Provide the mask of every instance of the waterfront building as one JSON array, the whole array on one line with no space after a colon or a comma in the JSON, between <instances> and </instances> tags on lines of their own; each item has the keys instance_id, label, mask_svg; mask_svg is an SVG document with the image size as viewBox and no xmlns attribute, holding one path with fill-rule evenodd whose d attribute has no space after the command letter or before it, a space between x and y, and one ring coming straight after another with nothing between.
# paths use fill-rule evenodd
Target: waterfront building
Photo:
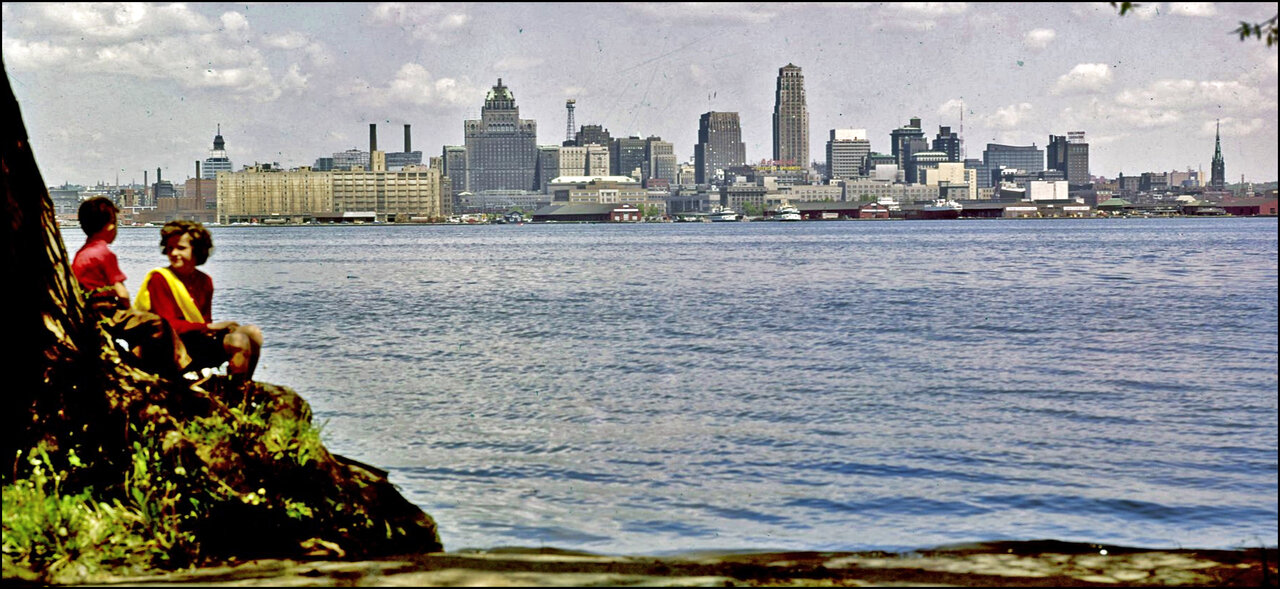
<instances>
[{"instance_id":1,"label":"waterfront building","mask_svg":"<svg viewBox=\"0 0 1280 589\"><path fill-rule=\"evenodd\" d=\"M1221 152L1220 137L1220 122L1217 122L1215 133L1215 151L1211 165L1211 175L1209 188L1214 191L1222 191L1226 189L1225 170L1225 162Z\"/></svg>"},{"instance_id":2,"label":"waterfront building","mask_svg":"<svg viewBox=\"0 0 1280 589\"><path fill-rule=\"evenodd\" d=\"M717 178L717 170L722 172L733 166L745 165L745 145L742 140L739 113L735 112L721 112L711 111L701 115L698 136L698 142L695 147L695 181L700 184L710 184Z\"/></svg>"},{"instance_id":3,"label":"waterfront building","mask_svg":"<svg viewBox=\"0 0 1280 589\"><path fill-rule=\"evenodd\" d=\"M439 170L427 166L411 165L399 171L377 170L337 170L328 172L316 171L306 167L285 171L269 163L245 167L244 171L220 175L217 181L218 220L223 224L271 220L279 222L299 223L353 216L370 217L380 221L404 222L443 218L452 214L452 203L444 194L447 187Z\"/></svg>"},{"instance_id":4,"label":"waterfront building","mask_svg":"<svg viewBox=\"0 0 1280 589\"><path fill-rule=\"evenodd\" d=\"M209 150L207 158L203 161L203 170L201 178L207 180L215 180L218 172L233 172L232 162L228 157L225 148L225 142L220 130L220 124L218 124L216 134L213 143L213 149Z\"/></svg>"},{"instance_id":5,"label":"waterfront building","mask_svg":"<svg viewBox=\"0 0 1280 589\"><path fill-rule=\"evenodd\" d=\"M1001 168L1010 168L1032 173L1044 171L1044 151L1033 144L1029 146L1016 146L988 143L983 153L983 171L979 175L979 188L992 187L998 184Z\"/></svg>"},{"instance_id":6,"label":"waterfront building","mask_svg":"<svg viewBox=\"0 0 1280 589\"><path fill-rule=\"evenodd\" d=\"M1027 193L1028 199L1034 202L1046 200L1061 201L1070 199L1068 190L1069 182L1065 180L1053 181L1048 181L1036 180L1028 182Z\"/></svg>"},{"instance_id":7,"label":"waterfront building","mask_svg":"<svg viewBox=\"0 0 1280 589\"><path fill-rule=\"evenodd\" d=\"M220 223L249 222L272 218L295 222L333 212L333 173L314 171L308 168L291 171L281 170L269 164L255 164L240 171L221 174L217 179L217 215Z\"/></svg>"},{"instance_id":8,"label":"waterfront building","mask_svg":"<svg viewBox=\"0 0 1280 589\"><path fill-rule=\"evenodd\" d=\"M882 199L890 199L898 203L931 202L939 197L939 185L932 186L920 184L905 184L892 181L872 178L847 179L840 182L844 192L844 201L876 201Z\"/></svg>"},{"instance_id":9,"label":"waterfront building","mask_svg":"<svg viewBox=\"0 0 1280 589\"><path fill-rule=\"evenodd\" d=\"M552 204L594 203L615 204L646 204L649 200L648 193L637 180L629 176L579 176L564 176L553 179L548 186Z\"/></svg>"},{"instance_id":10,"label":"waterfront building","mask_svg":"<svg viewBox=\"0 0 1280 589\"><path fill-rule=\"evenodd\" d=\"M922 184L940 187L940 194L944 197L959 200L976 200L980 197L977 185L977 170L966 166L959 162L940 162L933 168L924 170L922 174Z\"/></svg>"},{"instance_id":11,"label":"waterfront building","mask_svg":"<svg viewBox=\"0 0 1280 589\"><path fill-rule=\"evenodd\" d=\"M807 109L804 85L804 79L801 68L790 63L779 69L775 92L775 107L773 115L773 160L789 162L793 165L806 167L810 165L809 148L809 115Z\"/></svg>"},{"instance_id":12,"label":"waterfront building","mask_svg":"<svg viewBox=\"0 0 1280 589\"><path fill-rule=\"evenodd\" d=\"M784 201L789 202L806 202L839 201L844 199L844 188L838 184L799 184L797 185L778 185L768 189L766 196L766 205L780 204Z\"/></svg>"},{"instance_id":13,"label":"waterfront building","mask_svg":"<svg viewBox=\"0 0 1280 589\"><path fill-rule=\"evenodd\" d=\"M832 129L826 147L826 156L828 171L825 177L829 180L837 180L862 177L866 175L866 161L871 152L870 145L865 129Z\"/></svg>"},{"instance_id":14,"label":"waterfront building","mask_svg":"<svg viewBox=\"0 0 1280 589\"><path fill-rule=\"evenodd\" d=\"M487 93L480 120L468 120L464 122L466 191L477 193L490 190L536 190L535 176L537 163L536 121L520 119L513 92L499 80Z\"/></svg>"},{"instance_id":15,"label":"waterfront building","mask_svg":"<svg viewBox=\"0 0 1280 589\"><path fill-rule=\"evenodd\" d=\"M1170 186L1169 179L1169 174L1165 172L1144 172L1139 177L1138 192L1148 193L1167 192Z\"/></svg>"},{"instance_id":16,"label":"waterfront building","mask_svg":"<svg viewBox=\"0 0 1280 589\"><path fill-rule=\"evenodd\" d=\"M763 212L767 205L768 187L751 183L727 182L719 187L720 195L720 206L732 209L740 214L750 211Z\"/></svg>"}]
</instances>

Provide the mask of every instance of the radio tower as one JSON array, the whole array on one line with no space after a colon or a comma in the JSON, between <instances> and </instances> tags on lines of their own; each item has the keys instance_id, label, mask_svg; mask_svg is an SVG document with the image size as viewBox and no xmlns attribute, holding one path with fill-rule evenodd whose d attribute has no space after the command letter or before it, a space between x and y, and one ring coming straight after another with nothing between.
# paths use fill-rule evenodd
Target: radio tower
<instances>
[{"instance_id":1,"label":"radio tower","mask_svg":"<svg viewBox=\"0 0 1280 589\"><path fill-rule=\"evenodd\" d=\"M566 100L567 117L566 136L565 145L572 145L574 138L575 125L574 118L574 111L576 102L575 98Z\"/></svg>"},{"instance_id":2,"label":"radio tower","mask_svg":"<svg viewBox=\"0 0 1280 589\"><path fill-rule=\"evenodd\" d=\"M961 106L959 129L959 140L961 155L961 162L964 162L967 158L967 153L965 148L963 123L964 107L963 101L961 101L960 108Z\"/></svg>"}]
</instances>

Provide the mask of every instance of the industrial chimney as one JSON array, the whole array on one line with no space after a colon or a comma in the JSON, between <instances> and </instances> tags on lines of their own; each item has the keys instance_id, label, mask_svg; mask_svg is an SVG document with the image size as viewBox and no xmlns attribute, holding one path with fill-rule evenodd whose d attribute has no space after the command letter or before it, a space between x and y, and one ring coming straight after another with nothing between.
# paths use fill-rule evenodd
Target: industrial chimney
<instances>
[{"instance_id":1,"label":"industrial chimney","mask_svg":"<svg viewBox=\"0 0 1280 589\"><path fill-rule=\"evenodd\" d=\"M410 124L404 124L404 153L410 153L411 151L410 128Z\"/></svg>"},{"instance_id":2,"label":"industrial chimney","mask_svg":"<svg viewBox=\"0 0 1280 589\"><path fill-rule=\"evenodd\" d=\"M376 122L369 125L370 131L370 147L369 149L371 153L377 150Z\"/></svg>"},{"instance_id":3,"label":"industrial chimney","mask_svg":"<svg viewBox=\"0 0 1280 589\"><path fill-rule=\"evenodd\" d=\"M197 181L201 179L200 168L201 163L198 159L195 162L196 167L195 172L195 178Z\"/></svg>"}]
</instances>

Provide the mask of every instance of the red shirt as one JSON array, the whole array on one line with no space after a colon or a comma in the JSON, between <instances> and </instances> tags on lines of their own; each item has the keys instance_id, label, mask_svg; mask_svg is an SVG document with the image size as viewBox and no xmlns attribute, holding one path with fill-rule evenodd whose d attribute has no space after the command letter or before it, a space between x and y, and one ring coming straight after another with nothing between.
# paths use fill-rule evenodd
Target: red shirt
<instances>
[{"instance_id":1,"label":"red shirt","mask_svg":"<svg viewBox=\"0 0 1280 589\"><path fill-rule=\"evenodd\" d=\"M211 319L211 303L214 288L212 278L197 269L190 277L178 276L191 296L206 322L200 323L186 321L166 281L158 276L152 278L148 283L151 305L151 311L168 320L177 334L206 329Z\"/></svg>"},{"instance_id":2,"label":"red shirt","mask_svg":"<svg viewBox=\"0 0 1280 589\"><path fill-rule=\"evenodd\" d=\"M73 272L78 280L86 291L91 291L125 281L126 277L118 267L117 256L110 250L106 241L99 239L94 239L86 242L75 255L72 266Z\"/></svg>"}]
</instances>

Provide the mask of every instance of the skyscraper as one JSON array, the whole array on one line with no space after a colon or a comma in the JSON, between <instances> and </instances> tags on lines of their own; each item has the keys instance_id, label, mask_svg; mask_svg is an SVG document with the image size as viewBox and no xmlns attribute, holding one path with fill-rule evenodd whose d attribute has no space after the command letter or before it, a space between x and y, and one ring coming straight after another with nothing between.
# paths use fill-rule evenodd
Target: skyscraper
<instances>
[{"instance_id":1,"label":"skyscraper","mask_svg":"<svg viewBox=\"0 0 1280 589\"><path fill-rule=\"evenodd\" d=\"M776 86L773 120L773 160L790 161L794 165L808 168L810 164L809 149L809 121L805 98L804 81L801 68L790 63L779 70Z\"/></svg>"},{"instance_id":2,"label":"skyscraper","mask_svg":"<svg viewBox=\"0 0 1280 589\"><path fill-rule=\"evenodd\" d=\"M1047 169L1062 171L1070 186L1080 186L1090 184L1089 159L1089 147L1083 131L1072 131L1066 136L1050 136L1050 141L1047 147Z\"/></svg>"},{"instance_id":3,"label":"skyscraper","mask_svg":"<svg viewBox=\"0 0 1280 589\"><path fill-rule=\"evenodd\" d=\"M471 193L489 190L536 190L536 172L538 153L535 121L520 119L513 93L499 80L487 94L480 120L467 120L464 124L467 188Z\"/></svg>"},{"instance_id":4,"label":"skyscraper","mask_svg":"<svg viewBox=\"0 0 1280 589\"><path fill-rule=\"evenodd\" d=\"M201 179L211 180L216 179L217 172L221 171L232 172L232 163L227 156L225 149L225 142L220 132L220 125L219 123L213 144L213 149L208 152L208 156L204 161L201 174Z\"/></svg>"},{"instance_id":5,"label":"skyscraper","mask_svg":"<svg viewBox=\"0 0 1280 589\"><path fill-rule=\"evenodd\" d=\"M900 170L904 171L906 179L915 177L911 170L912 162L911 154L928 150L928 141L924 136L924 132L921 127L921 120L917 117L912 117L908 125L891 131L891 141L892 153Z\"/></svg>"},{"instance_id":6,"label":"skyscraper","mask_svg":"<svg viewBox=\"0 0 1280 589\"><path fill-rule=\"evenodd\" d=\"M950 126L940 126L939 131L932 143L932 151L947 153L947 162L962 162L961 149L961 140L958 134L952 131Z\"/></svg>"},{"instance_id":7,"label":"skyscraper","mask_svg":"<svg viewBox=\"0 0 1280 589\"><path fill-rule=\"evenodd\" d=\"M696 182L700 184L710 183L715 179L717 170L725 170L732 166L745 164L745 145L742 141L739 112L719 112L711 111L701 115L698 135L699 141L694 150L695 154Z\"/></svg>"},{"instance_id":8,"label":"skyscraper","mask_svg":"<svg viewBox=\"0 0 1280 589\"><path fill-rule=\"evenodd\" d=\"M1216 124L1215 139L1215 153L1211 165L1211 177L1209 187L1213 190L1218 191L1225 190L1225 163L1221 152L1220 139L1220 122Z\"/></svg>"}]
</instances>

